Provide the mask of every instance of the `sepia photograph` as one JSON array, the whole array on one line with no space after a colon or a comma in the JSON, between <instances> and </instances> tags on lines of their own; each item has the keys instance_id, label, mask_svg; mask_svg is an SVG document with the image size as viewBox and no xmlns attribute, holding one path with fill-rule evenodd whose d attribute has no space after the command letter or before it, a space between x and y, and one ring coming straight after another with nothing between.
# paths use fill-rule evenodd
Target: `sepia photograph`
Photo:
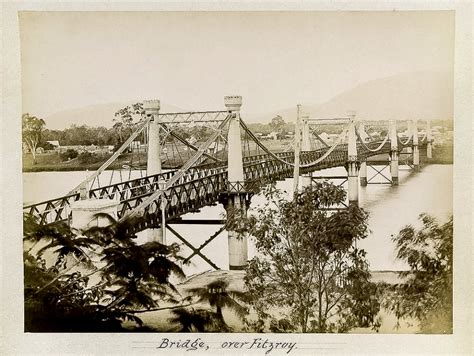
<instances>
[{"instance_id":1,"label":"sepia photograph","mask_svg":"<svg viewBox=\"0 0 474 356\"><path fill-rule=\"evenodd\" d=\"M455 135L466 122L456 117L456 12L451 10L415 11L249 11L137 11L29 10L17 11L21 104L21 118L10 118L17 123L20 207L21 258L21 329L25 336L126 334L130 353L173 352L267 354L303 354L349 352L352 341L297 339L306 335L452 335L456 332L455 266L462 262L454 252L455 241L466 241L466 230L456 229L456 164L462 141ZM465 204L468 215L473 201L469 190ZM11 197L2 188L3 202ZM471 150L472 139L463 150Z\"/></svg>"}]
</instances>

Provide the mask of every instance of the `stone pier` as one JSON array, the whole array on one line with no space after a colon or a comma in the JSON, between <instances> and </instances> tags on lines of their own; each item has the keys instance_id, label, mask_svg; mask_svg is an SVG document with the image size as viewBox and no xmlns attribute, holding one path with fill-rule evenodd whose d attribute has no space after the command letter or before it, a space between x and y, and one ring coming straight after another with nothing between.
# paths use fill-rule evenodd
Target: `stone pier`
<instances>
[{"instance_id":1,"label":"stone pier","mask_svg":"<svg viewBox=\"0 0 474 356\"><path fill-rule=\"evenodd\" d=\"M365 158L360 161L359 177L360 185L363 186L367 186L368 182L367 177L367 165L366 158ZM365 125L363 121L360 121L358 127L359 136L365 143L365 141L368 135L365 131Z\"/></svg>"},{"instance_id":2,"label":"stone pier","mask_svg":"<svg viewBox=\"0 0 474 356\"><path fill-rule=\"evenodd\" d=\"M249 194L244 191L244 178L240 122L240 110L242 103L242 96L226 96L224 100L226 108L233 116L230 122L228 134L228 191L222 195L220 200L223 204L227 213L227 218L230 222L230 226L228 230L228 244L229 266L229 270L241 270L246 268L248 258L247 233L240 231L242 219L246 216L250 201Z\"/></svg>"},{"instance_id":3,"label":"stone pier","mask_svg":"<svg viewBox=\"0 0 474 356\"><path fill-rule=\"evenodd\" d=\"M389 135L391 145L390 156L390 167L391 179L392 185L398 185L399 170L398 151L398 140L396 122L395 120L390 120Z\"/></svg>"},{"instance_id":4,"label":"stone pier","mask_svg":"<svg viewBox=\"0 0 474 356\"><path fill-rule=\"evenodd\" d=\"M87 200L79 200L71 203L70 206L72 216L71 227L77 229L85 229L96 226L103 227L110 224L110 220L104 217L96 217L95 215L99 213L107 214L117 220L117 210L120 203L118 200L112 199L89 199Z\"/></svg>"},{"instance_id":5,"label":"stone pier","mask_svg":"<svg viewBox=\"0 0 474 356\"><path fill-rule=\"evenodd\" d=\"M427 120L426 132L427 150L427 157L428 161L432 159L432 140L431 125L431 121L429 120Z\"/></svg>"},{"instance_id":6,"label":"stone pier","mask_svg":"<svg viewBox=\"0 0 474 356\"><path fill-rule=\"evenodd\" d=\"M417 120L415 120L414 119L412 128L413 140L413 162L414 170L417 171L420 169L419 146L418 133Z\"/></svg>"},{"instance_id":7,"label":"stone pier","mask_svg":"<svg viewBox=\"0 0 474 356\"><path fill-rule=\"evenodd\" d=\"M146 100L142 103L147 117L151 116L152 118L148 126L148 139L147 162L147 175L154 175L162 172L161 161L161 153L160 130L159 120L160 100ZM165 243L164 238L166 226L162 226L159 228L150 228L147 232L147 237L148 241L154 241L162 243Z\"/></svg>"},{"instance_id":8,"label":"stone pier","mask_svg":"<svg viewBox=\"0 0 474 356\"><path fill-rule=\"evenodd\" d=\"M360 167L357 154L357 143L355 123L355 112L350 111L348 114L350 120L348 132L348 159L346 165L346 169L348 173L348 190L349 204L354 204L358 205L358 185L359 169Z\"/></svg>"}]
</instances>

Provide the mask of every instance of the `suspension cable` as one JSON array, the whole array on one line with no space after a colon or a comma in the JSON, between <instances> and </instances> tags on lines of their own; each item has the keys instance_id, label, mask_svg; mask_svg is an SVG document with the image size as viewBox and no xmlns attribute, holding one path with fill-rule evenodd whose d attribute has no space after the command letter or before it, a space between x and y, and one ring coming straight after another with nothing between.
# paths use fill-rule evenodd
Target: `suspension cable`
<instances>
[{"instance_id":1,"label":"suspension cable","mask_svg":"<svg viewBox=\"0 0 474 356\"><path fill-rule=\"evenodd\" d=\"M195 151L198 151L198 147L192 144L185 139L180 136L172 131L168 126L164 124L159 124L166 133L166 136L170 136L176 139L188 147ZM205 152L203 155L206 157L211 159L217 162L223 162L222 160L216 157ZM211 129L215 130L215 127Z\"/></svg>"},{"instance_id":2,"label":"suspension cable","mask_svg":"<svg viewBox=\"0 0 474 356\"><path fill-rule=\"evenodd\" d=\"M259 140L248 128L245 123L241 119L240 123L242 127L248 134L262 149L262 150L273 158L286 165L294 167L294 163L285 160L279 157L269 150L266 146L262 144ZM326 153L315 161L302 165L300 165L300 168L310 168L324 160L339 144L345 136L347 129L349 124L347 124L335 142L332 147L330 147Z\"/></svg>"},{"instance_id":3,"label":"suspension cable","mask_svg":"<svg viewBox=\"0 0 474 356\"><path fill-rule=\"evenodd\" d=\"M397 134L397 139L398 143L399 143L403 146L407 146L413 138L413 136L411 136L404 142L402 141L398 135Z\"/></svg>"},{"instance_id":4,"label":"suspension cable","mask_svg":"<svg viewBox=\"0 0 474 356\"><path fill-rule=\"evenodd\" d=\"M152 119L152 116L142 121L138 126L137 130L131 134L131 135L110 158L97 169L93 174L88 177L68 193L68 195L72 194L79 190L83 186L84 186L92 180L93 180L97 177L116 160L123 151L128 148L131 143L145 128Z\"/></svg>"},{"instance_id":5,"label":"suspension cable","mask_svg":"<svg viewBox=\"0 0 474 356\"><path fill-rule=\"evenodd\" d=\"M356 129L356 133L357 137L360 141L365 149L371 152L376 152L380 150L383 147L387 141L389 137L388 133L383 140L383 141L376 149L372 149L368 147L364 141L360 136L359 132Z\"/></svg>"},{"instance_id":6,"label":"suspension cable","mask_svg":"<svg viewBox=\"0 0 474 356\"><path fill-rule=\"evenodd\" d=\"M221 123L217 129L208 139L208 140L201 145L198 150L182 167L178 169L175 173L166 183L163 189L158 190L154 192L149 196L144 199L139 205L132 210L128 211L119 221L123 221L129 217L138 215L141 212L164 195L166 191L182 178L186 173L199 159L207 149L213 141L217 138L220 133L229 122L232 115L230 112L226 117Z\"/></svg>"},{"instance_id":7,"label":"suspension cable","mask_svg":"<svg viewBox=\"0 0 474 356\"><path fill-rule=\"evenodd\" d=\"M312 134L316 137L318 141L322 143L324 146L329 148L330 147L321 137L316 131L310 128Z\"/></svg>"}]
</instances>

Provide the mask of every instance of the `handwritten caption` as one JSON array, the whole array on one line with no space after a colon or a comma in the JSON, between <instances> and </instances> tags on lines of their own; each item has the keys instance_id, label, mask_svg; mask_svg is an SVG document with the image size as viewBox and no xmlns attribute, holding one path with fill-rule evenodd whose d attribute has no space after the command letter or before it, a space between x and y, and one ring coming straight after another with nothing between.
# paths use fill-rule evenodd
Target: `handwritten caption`
<instances>
[{"instance_id":1,"label":"handwritten caption","mask_svg":"<svg viewBox=\"0 0 474 356\"><path fill-rule=\"evenodd\" d=\"M226 341L220 342L217 346L218 349L227 350L243 349L263 351L265 354L269 354L274 351L284 352L288 354L297 348L295 342L277 342L262 338L253 338L252 341ZM162 338L157 344L156 349L179 349L187 351L206 351L210 349L209 345L205 341L200 338L180 340L172 340L168 338ZM213 347L214 350L217 347Z\"/></svg>"}]
</instances>

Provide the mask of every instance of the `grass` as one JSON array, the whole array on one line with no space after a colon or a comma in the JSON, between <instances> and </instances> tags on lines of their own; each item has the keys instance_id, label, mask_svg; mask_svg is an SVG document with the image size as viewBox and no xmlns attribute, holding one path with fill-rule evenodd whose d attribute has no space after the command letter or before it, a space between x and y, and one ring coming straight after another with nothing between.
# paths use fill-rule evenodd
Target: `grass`
<instances>
[{"instance_id":1,"label":"grass","mask_svg":"<svg viewBox=\"0 0 474 356\"><path fill-rule=\"evenodd\" d=\"M37 162L34 166L33 163L33 158L31 154L23 154L23 172L59 171L71 171L94 170L98 169L111 155L110 154L99 157L100 161L96 162L81 162L79 158L70 159L69 161L62 161L59 155L57 152L51 153L37 154L36 158ZM130 154L126 154L119 157L108 169L117 169L126 165L130 165L131 161L135 165L135 161L138 165L138 158L134 157ZM146 158L144 154L140 154L141 167L146 167Z\"/></svg>"},{"instance_id":2,"label":"grass","mask_svg":"<svg viewBox=\"0 0 474 356\"><path fill-rule=\"evenodd\" d=\"M37 163L33 166L33 158L31 154L23 154L23 172L60 171L71 171L94 170L98 169L101 165L111 155L102 156L99 162L93 162L85 163L76 158L63 162L57 152L49 152L42 154L37 154ZM141 152L140 154L134 153L133 156L129 153L121 155L116 162L115 161L108 169L118 169L133 164L134 168L146 168L146 153ZM445 164L453 164L453 147L447 146L438 146L433 149L433 158L432 163ZM174 168L185 162L191 156L191 152L185 151L181 148L180 153L183 157L179 157L175 152L176 159L169 159L164 162L163 168ZM288 148L289 140L265 140L264 143L267 148L274 152L280 152ZM255 146L251 144L252 154L263 153L263 150L255 150ZM173 150L168 149L170 157Z\"/></svg>"}]
</instances>

